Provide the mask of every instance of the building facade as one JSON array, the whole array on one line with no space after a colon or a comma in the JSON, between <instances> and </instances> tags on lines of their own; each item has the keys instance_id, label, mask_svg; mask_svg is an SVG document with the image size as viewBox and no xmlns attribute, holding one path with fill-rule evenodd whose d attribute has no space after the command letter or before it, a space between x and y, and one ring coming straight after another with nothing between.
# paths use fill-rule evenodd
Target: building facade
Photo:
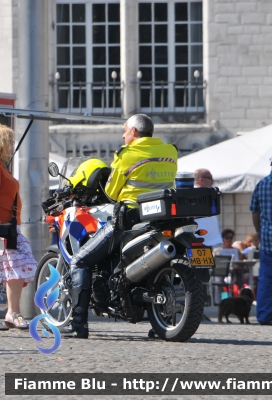
<instances>
[{"instance_id":1,"label":"building facade","mask_svg":"<svg viewBox=\"0 0 272 400\"><path fill-rule=\"evenodd\" d=\"M83 1L63 0L48 0L48 24L49 60L48 83L51 89L49 109L67 112L85 112L104 115L122 115L127 116L140 111L152 114L157 122L184 123L206 123L215 130L234 136L239 132L252 130L271 123L271 113L269 107L271 79L271 24L272 14L270 3L265 0L236 1L232 0L158 0L154 1L142 0L87 0ZM1 63L0 92L16 93L18 80L18 35L17 24L20 0L2 0L0 5L1 17L1 36L0 53L6 63Z\"/></svg>"},{"instance_id":2,"label":"building facade","mask_svg":"<svg viewBox=\"0 0 272 400\"><path fill-rule=\"evenodd\" d=\"M270 107L272 92L272 40L272 11L270 2L266 0L197 0L133 0L87 0L83 1L69 0L48 0L48 17L49 68L48 72L49 102L45 107L53 111L94 114L104 116L122 116L126 118L136 112L143 112L152 116L155 122L156 132L163 140L176 143L181 156L237 135L272 123L272 113ZM90 125L50 125L50 150L64 156L75 155L95 155L110 163L115 148L121 143L122 126ZM1 25L0 55L5 62L0 65L0 92L16 93L18 84L18 48L20 41L17 28L20 0L2 0L0 5Z\"/></svg>"}]
</instances>

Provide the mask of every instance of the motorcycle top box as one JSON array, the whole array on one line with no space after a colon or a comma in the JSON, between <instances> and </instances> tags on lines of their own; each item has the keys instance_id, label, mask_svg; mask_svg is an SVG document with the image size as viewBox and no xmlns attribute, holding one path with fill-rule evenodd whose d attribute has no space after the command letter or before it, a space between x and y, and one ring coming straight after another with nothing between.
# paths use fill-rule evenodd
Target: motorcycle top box
<instances>
[{"instance_id":1,"label":"motorcycle top box","mask_svg":"<svg viewBox=\"0 0 272 400\"><path fill-rule=\"evenodd\" d=\"M151 221L168 219L180 217L208 217L220 214L220 190L216 187L202 187L200 188L187 188L165 189L139 195L137 201L139 204L140 217L142 221Z\"/></svg>"}]
</instances>

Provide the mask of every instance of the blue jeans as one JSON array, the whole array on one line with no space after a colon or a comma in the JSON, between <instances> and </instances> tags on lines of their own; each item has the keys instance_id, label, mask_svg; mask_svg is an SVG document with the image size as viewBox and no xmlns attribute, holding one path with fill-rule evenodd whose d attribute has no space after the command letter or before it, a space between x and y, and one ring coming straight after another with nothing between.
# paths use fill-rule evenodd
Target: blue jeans
<instances>
[{"instance_id":1,"label":"blue jeans","mask_svg":"<svg viewBox=\"0 0 272 400\"><path fill-rule=\"evenodd\" d=\"M266 253L264 251L260 251L260 267L258 283L257 294L257 318L258 322L262 323L266 323L272 321L272 254Z\"/></svg>"}]
</instances>

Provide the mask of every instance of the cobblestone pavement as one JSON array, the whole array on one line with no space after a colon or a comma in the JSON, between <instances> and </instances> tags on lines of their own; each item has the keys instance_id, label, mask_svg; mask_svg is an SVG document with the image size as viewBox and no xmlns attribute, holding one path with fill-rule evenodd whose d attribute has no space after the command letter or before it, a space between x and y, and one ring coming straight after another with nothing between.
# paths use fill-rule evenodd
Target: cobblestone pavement
<instances>
[{"instance_id":1,"label":"cobblestone pavement","mask_svg":"<svg viewBox=\"0 0 272 400\"><path fill-rule=\"evenodd\" d=\"M271 372L272 348L272 326L259 326L253 311L250 320L252 325L240 325L235 317L231 318L233 324L218 324L215 311L207 308L204 313L212 320L200 324L199 328L193 337L185 343L179 343L165 342L159 339L149 339L147 335L151 325L146 321L135 325L123 322L115 322L110 319L94 319L89 323L90 335L89 340L63 339L60 347L56 352L49 355L45 355L36 350L36 343L28 332L22 332L14 329L0 332L1 340L0 352L1 356L1 364L0 397L4 398L4 374L8 372L18 373L41 372L66 372L77 373L124 372L128 373L145 372L183 373L188 372L194 373L223 372L229 373L248 372ZM155 399L162 399L167 397L157 396L131 396L132 399L142 398ZM121 396L89 396L88 398L108 399L113 398L125 398ZM53 338L45 339L45 347L51 347L53 343ZM36 399L47 399L53 396L30 396ZM27 396L7 396L11 399L27 398ZM68 399L78 399L83 396L70 395ZM256 396L246 396L247 399L265 398ZM195 396L182 396L183 399L190 398L195 399ZM226 396L215 396L219 398L226 399ZM53 397L63 399L63 395ZM203 395L196 398L209 398ZM233 395L227 398L238 398ZM179 397L171 396L171 400Z\"/></svg>"}]
</instances>

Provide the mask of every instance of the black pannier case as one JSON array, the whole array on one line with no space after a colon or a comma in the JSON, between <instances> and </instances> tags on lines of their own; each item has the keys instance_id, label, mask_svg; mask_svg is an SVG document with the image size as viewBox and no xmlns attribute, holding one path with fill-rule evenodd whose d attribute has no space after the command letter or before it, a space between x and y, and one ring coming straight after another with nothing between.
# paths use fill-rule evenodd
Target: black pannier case
<instances>
[{"instance_id":1,"label":"black pannier case","mask_svg":"<svg viewBox=\"0 0 272 400\"><path fill-rule=\"evenodd\" d=\"M220 214L220 190L216 187L203 187L199 188L186 188L166 189L145 193L139 195L137 201L139 204L140 217L142 221L148 221L161 220L182 217L208 217Z\"/></svg>"}]
</instances>

